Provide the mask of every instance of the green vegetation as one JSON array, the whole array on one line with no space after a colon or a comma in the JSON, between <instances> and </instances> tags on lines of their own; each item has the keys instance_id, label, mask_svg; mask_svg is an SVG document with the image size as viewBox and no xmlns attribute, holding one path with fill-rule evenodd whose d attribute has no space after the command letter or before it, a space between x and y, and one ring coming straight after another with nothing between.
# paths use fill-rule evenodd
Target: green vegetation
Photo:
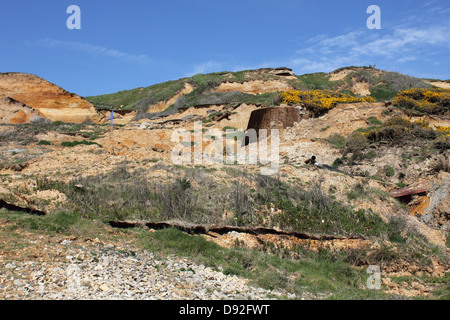
<instances>
[{"instance_id":1,"label":"green vegetation","mask_svg":"<svg viewBox=\"0 0 450 320\"><path fill-rule=\"evenodd\" d=\"M380 125L383 123L375 117L370 117L366 120L369 125Z\"/></svg>"},{"instance_id":2,"label":"green vegetation","mask_svg":"<svg viewBox=\"0 0 450 320\"><path fill-rule=\"evenodd\" d=\"M160 221L174 218L196 223L215 223L221 220L221 213L225 209L235 213L235 220L228 223L239 225L247 225L262 224L268 227L277 225L284 229L299 232L312 232L341 235L358 234L369 236L383 237L389 228L377 215L361 211L355 211L346 205L338 202L325 194L318 183L307 190L295 184L288 184L276 178L245 173L237 169L228 172L232 177L231 186L213 184L212 177L216 174L200 167L194 169L178 168L180 178L166 183L148 181L145 177L146 173L141 169L130 171L125 161L109 174L96 177L79 178L66 183L48 179L37 179L36 184L38 190L56 189L65 194L70 200L65 210L76 213L83 217L110 220L145 219L153 221ZM283 212L267 219L264 208L271 203ZM175 170L156 163L153 168ZM256 188L248 188L250 181L256 182Z\"/></svg>"},{"instance_id":3,"label":"green vegetation","mask_svg":"<svg viewBox=\"0 0 450 320\"><path fill-rule=\"evenodd\" d=\"M116 110L120 109L125 110L146 110L149 105L157 103L157 102L167 100L183 89L186 81L186 79L173 80L143 88L138 88L130 90L126 90L115 93L88 97L85 98L97 108L103 108Z\"/></svg>"},{"instance_id":4,"label":"green vegetation","mask_svg":"<svg viewBox=\"0 0 450 320\"><path fill-rule=\"evenodd\" d=\"M400 116L392 116L383 122L373 117L367 119L369 127L357 129L346 138L338 135L332 135L326 140L335 147L341 149L342 155L334 165L342 165L345 163L352 165L365 159L373 159L378 156L380 146L402 147L406 150L414 150L402 153L402 163L406 167L413 158L423 160L433 154L437 154L445 152L450 146L449 128L443 127L431 128L427 122L421 121L412 122L409 120ZM439 158L433 165L432 169L436 172L448 170L448 165L444 160ZM386 177L393 177L395 174L394 169L388 165L384 168Z\"/></svg>"},{"instance_id":5,"label":"green vegetation","mask_svg":"<svg viewBox=\"0 0 450 320\"><path fill-rule=\"evenodd\" d=\"M370 95L378 101L389 100L394 99L400 91L409 89L414 88L431 88L431 86L420 79L398 73L394 72L387 72L377 77L373 77L370 83L371 84L370 89L371 94Z\"/></svg>"},{"instance_id":6,"label":"green vegetation","mask_svg":"<svg viewBox=\"0 0 450 320\"><path fill-rule=\"evenodd\" d=\"M391 177L394 176L395 172L393 168L389 165L385 165L384 169L385 171L385 173L387 177Z\"/></svg>"},{"instance_id":7,"label":"green vegetation","mask_svg":"<svg viewBox=\"0 0 450 320\"><path fill-rule=\"evenodd\" d=\"M359 271L352 268L344 259L344 254L338 255L323 249L318 254L299 247L294 250L298 258L289 257L286 250L276 250L268 245L266 251L261 251L238 248L226 249L206 240L200 235L189 235L175 229L170 228L154 232L149 232L142 228L136 228L123 230L120 235L113 235L107 231L110 227L97 220L87 219L70 212L60 212L41 217L0 209L0 215L9 221L8 229L1 231L13 233L19 229L23 229L33 233L59 236L62 235L91 238L97 238L110 241L125 240L134 244L136 250L149 250L162 259L172 254L188 258L199 264L203 264L216 270L221 270L224 274L244 277L250 280L250 284L260 286L266 289L283 290L288 293L318 299L380 299L397 298L379 291L363 289L368 276L363 270ZM15 243L8 244L14 247Z\"/></svg>"},{"instance_id":8,"label":"green vegetation","mask_svg":"<svg viewBox=\"0 0 450 320\"><path fill-rule=\"evenodd\" d=\"M254 95L241 92L231 92L221 93L212 91L223 82L235 82L242 83L246 81L259 80L265 81L272 80L280 80L286 82L295 90L330 90L335 91L339 89L339 93L356 98L354 93L350 90L353 84L353 79L369 83L370 97L378 101L393 99L399 91L414 88L430 88L432 87L420 79L393 72L385 72L377 76L371 68L363 67L351 71L344 79L332 81L327 73L316 73L306 74L292 78L285 78L272 72L274 69L245 70L236 72L220 72L205 74L197 74L191 77L166 82L136 89L120 91L116 93L94 96L85 98L98 108L135 110L139 112L137 119L166 114L171 114L182 108L188 108L196 105L211 104L251 103L269 106L280 104L281 100L277 92ZM160 113L152 114L147 114L148 106L162 101L166 101L182 90L187 83L195 87L192 92L179 98L176 102Z\"/></svg>"},{"instance_id":9,"label":"green vegetation","mask_svg":"<svg viewBox=\"0 0 450 320\"><path fill-rule=\"evenodd\" d=\"M331 144L337 148L344 148L346 140L345 137L335 133L335 134L330 135L326 141L327 141Z\"/></svg>"},{"instance_id":10,"label":"green vegetation","mask_svg":"<svg viewBox=\"0 0 450 320\"><path fill-rule=\"evenodd\" d=\"M123 230L119 235L107 231L110 227L98 220L81 217L77 214L61 210L51 215L41 216L26 215L1 209L0 216L9 221L8 229L1 231L15 233L19 228L38 234L74 236L114 241L123 240L134 244L135 250L148 250L156 254L157 258L164 258L168 255L175 255L188 258L199 264L221 271L225 274L244 277L250 280L250 284L273 290L282 290L288 293L315 299L401 299L402 297L384 293L379 290L366 290L367 275L365 267L356 269L351 266L369 263L384 263L398 256L400 251L384 245L376 250L354 250L335 252L322 247L316 252L309 250L307 246L299 246L289 249L276 247L267 242L262 250L255 250L238 247L229 249L221 247L198 235L190 235L175 229L169 228L154 232L149 232L141 227ZM437 285L433 298L448 299L448 274L444 278L421 276L421 282ZM416 277L392 277L393 281L400 283L416 281ZM390 238L401 247L408 241L403 238L396 240L397 234L391 232Z\"/></svg>"},{"instance_id":11,"label":"green vegetation","mask_svg":"<svg viewBox=\"0 0 450 320\"><path fill-rule=\"evenodd\" d=\"M234 167L225 167L222 171L225 176L222 184L212 179L218 173L202 166L191 168L180 166L168 166L158 162L149 169L130 170L126 161L114 170L103 175L73 179L69 183L51 179L36 179L36 190L57 190L64 193L69 201L51 214L42 217L15 213L0 209L0 214L18 227L39 233L74 235L86 237L111 238L113 233L108 232L105 224L112 220L140 220L155 222L173 219L196 223L216 223L221 221L224 210L233 212L234 216L227 221L228 225L278 227L288 231L336 235L358 235L379 243L379 247L334 251L320 246L317 252L310 250L310 242L289 248L264 242L260 250L251 250L240 246L230 249L223 248L197 235L190 235L171 228L153 232L140 228L122 230L120 237L127 237L139 247L162 255L173 254L183 256L228 274L246 277L254 284L268 289L285 290L290 293L300 294L311 294L313 298L346 299L364 299L397 298L378 291L363 289L368 276L364 268L355 270L354 266L383 265L406 263L431 266L430 256L440 259L441 253L431 245L414 229L409 228L401 217L385 221L370 210L355 210L347 204L339 202L324 192L320 181L314 182L307 188L301 187L297 181L285 182L278 177L264 176ZM363 197L385 197L380 191L360 184L348 191L348 198L356 200ZM153 170L165 170L176 173L175 177L164 182L148 179L148 174ZM268 212L269 204L280 211L275 215ZM438 293L443 296L446 290L441 281Z\"/></svg>"},{"instance_id":12,"label":"green vegetation","mask_svg":"<svg viewBox=\"0 0 450 320\"><path fill-rule=\"evenodd\" d=\"M79 136L92 141L102 137L108 129L106 126L86 123L73 124L71 123L65 123L57 120L56 122L32 123L17 125L4 125L9 129L3 130L0 134L0 146L15 142L20 145L26 146L35 143L39 145L50 145L51 141L41 140L37 140L36 136L39 134L45 134L51 132L56 132L71 136Z\"/></svg>"},{"instance_id":13,"label":"green vegetation","mask_svg":"<svg viewBox=\"0 0 450 320\"><path fill-rule=\"evenodd\" d=\"M343 83L343 81L331 81L329 77L326 73L319 72L319 73L306 74L296 77L301 81L303 90L333 90Z\"/></svg>"},{"instance_id":14,"label":"green vegetation","mask_svg":"<svg viewBox=\"0 0 450 320\"><path fill-rule=\"evenodd\" d=\"M45 140L40 140L38 144L39 145L53 145L53 143L49 141Z\"/></svg>"},{"instance_id":15,"label":"green vegetation","mask_svg":"<svg viewBox=\"0 0 450 320\"><path fill-rule=\"evenodd\" d=\"M299 295L306 294L313 298L342 299L368 298L373 299L388 298L389 296L377 291L360 289L359 286L364 286L367 276L364 272L354 270L343 260L342 256L332 254L326 250L321 251L317 255L301 248L294 249L291 253L296 253L299 257L295 259L288 256L286 251L280 250L276 252L268 245L267 252L263 252L241 248L226 249L207 241L202 236L190 236L172 228L152 233L139 233L142 245L149 250L189 257L207 266L217 269L221 268L225 274L240 276L251 280L251 284L257 285L269 289L281 290Z\"/></svg>"},{"instance_id":16,"label":"green vegetation","mask_svg":"<svg viewBox=\"0 0 450 320\"><path fill-rule=\"evenodd\" d=\"M397 106L411 113L420 115L427 114L433 114L442 115L447 114L450 110L450 89L439 89L435 88L433 89L412 89L403 91L396 97L395 102Z\"/></svg>"},{"instance_id":17,"label":"green vegetation","mask_svg":"<svg viewBox=\"0 0 450 320\"><path fill-rule=\"evenodd\" d=\"M237 91L225 92L213 92L209 91L200 93L196 90L179 98L178 98L174 106L175 109L183 109L192 107L198 105L209 105L214 104L218 105L225 104L234 104L238 103L257 104L262 104L268 106L272 105L275 97L277 93L270 93L258 94L254 95Z\"/></svg>"},{"instance_id":18,"label":"green vegetation","mask_svg":"<svg viewBox=\"0 0 450 320\"><path fill-rule=\"evenodd\" d=\"M68 147L73 147L79 145L96 145L100 147L102 147L101 145L95 142L89 141L87 141L83 139L84 140L78 141L73 141L71 142L67 141L61 142L61 146Z\"/></svg>"},{"instance_id":19,"label":"green vegetation","mask_svg":"<svg viewBox=\"0 0 450 320\"><path fill-rule=\"evenodd\" d=\"M389 83L383 83L376 85L371 88L370 89L371 94L370 95L378 101L382 101L389 100L393 99L398 93L398 91L395 91Z\"/></svg>"}]
</instances>

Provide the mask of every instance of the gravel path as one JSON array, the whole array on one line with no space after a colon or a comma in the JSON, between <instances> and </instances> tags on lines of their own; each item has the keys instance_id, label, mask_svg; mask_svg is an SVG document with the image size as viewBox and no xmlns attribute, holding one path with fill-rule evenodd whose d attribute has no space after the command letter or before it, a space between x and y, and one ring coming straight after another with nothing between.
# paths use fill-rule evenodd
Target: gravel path
<instances>
[{"instance_id":1,"label":"gravel path","mask_svg":"<svg viewBox=\"0 0 450 320\"><path fill-rule=\"evenodd\" d=\"M0 261L0 299L13 300L17 299L64 300L107 300L111 299L124 300L173 300L197 300L240 299L245 300L252 299L256 300L271 299L282 296L281 292L265 290L248 285L248 280L233 276L229 276L202 265L198 265L187 259L170 256L161 260L156 258L154 254L147 252L137 253L125 248L118 248L110 244L105 244L85 247L81 246L73 246L70 240L63 240L59 245L60 258L53 261ZM297 299L295 296L285 295L289 298Z\"/></svg>"}]
</instances>

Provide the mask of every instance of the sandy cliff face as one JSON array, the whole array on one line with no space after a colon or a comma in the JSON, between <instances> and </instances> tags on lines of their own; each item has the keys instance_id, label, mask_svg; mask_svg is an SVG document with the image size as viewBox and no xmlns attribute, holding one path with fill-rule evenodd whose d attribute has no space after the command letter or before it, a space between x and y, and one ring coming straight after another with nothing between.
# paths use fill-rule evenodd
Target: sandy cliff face
<instances>
[{"instance_id":1,"label":"sandy cliff face","mask_svg":"<svg viewBox=\"0 0 450 320\"><path fill-rule=\"evenodd\" d=\"M11 98L24 104L34 109L41 116L49 119L53 121L61 121L75 123L80 123L88 120L96 123L101 122L103 116L97 112L93 105L84 99L77 95L69 92L35 75L20 73L0 73L0 99L3 99L3 110L7 104L4 99ZM28 113L24 110L20 110L21 118L28 121L16 122L15 123L29 122L29 117L25 117L22 113ZM6 112L2 119L11 117L10 113ZM12 114L16 110L11 110Z\"/></svg>"},{"instance_id":2,"label":"sandy cliff face","mask_svg":"<svg viewBox=\"0 0 450 320\"><path fill-rule=\"evenodd\" d=\"M246 81L242 83L236 82L226 82L222 83L216 88L212 91L219 92L224 92L239 91L247 93L256 94L260 94L270 92L285 91L294 89L286 82L277 80L270 80L266 81L260 80L254 80L250 81Z\"/></svg>"},{"instance_id":3,"label":"sandy cliff face","mask_svg":"<svg viewBox=\"0 0 450 320\"><path fill-rule=\"evenodd\" d=\"M13 99L9 97L0 98L0 123L11 124L20 124L29 122L32 118L40 116L39 115L38 111L23 103Z\"/></svg>"}]
</instances>

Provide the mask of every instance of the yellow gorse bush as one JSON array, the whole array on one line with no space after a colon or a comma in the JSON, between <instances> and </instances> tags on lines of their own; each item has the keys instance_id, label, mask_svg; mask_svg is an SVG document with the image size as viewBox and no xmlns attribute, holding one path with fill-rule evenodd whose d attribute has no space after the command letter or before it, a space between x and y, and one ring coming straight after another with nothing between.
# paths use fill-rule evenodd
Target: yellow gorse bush
<instances>
[{"instance_id":1,"label":"yellow gorse bush","mask_svg":"<svg viewBox=\"0 0 450 320\"><path fill-rule=\"evenodd\" d=\"M376 100L371 97L355 97L351 95L338 92L335 92L331 90L311 90L305 91L291 90L280 93L281 98L283 103L292 104L300 104L305 106L305 107L316 115L320 115L333 108L339 103L369 102L375 102Z\"/></svg>"},{"instance_id":2,"label":"yellow gorse bush","mask_svg":"<svg viewBox=\"0 0 450 320\"><path fill-rule=\"evenodd\" d=\"M418 112L422 114L444 114L450 111L450 89L444 89L434 88L432 89L410 89L400 92L397 96L395 100L396 105L404 108L409 110Z\"/></svg>"},{"instance_id":3,"label":"yellow gorse bush","mask_svg":"<svg viewBox=\"0 0 450 320\"><path fill-rule=\"evenodd\" d=\"M450 127L436 126L436 131L437 131L448 137L450 137Z\"/></svg>"}]
</instances>

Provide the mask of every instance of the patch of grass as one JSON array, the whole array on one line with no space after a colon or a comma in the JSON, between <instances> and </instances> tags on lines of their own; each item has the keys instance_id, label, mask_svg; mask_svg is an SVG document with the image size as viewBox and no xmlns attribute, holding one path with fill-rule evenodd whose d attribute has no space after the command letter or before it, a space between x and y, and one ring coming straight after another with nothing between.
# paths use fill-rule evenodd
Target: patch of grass
<instances>
[{"instance_id":1,"label":"patch of grass","mask_svg":"<svg viewBox=\"0 0 450 320\"><path fill-rule=\"evenodd\" d=\"M336 158L333 163L332 166L332 167L337 168L344 163L344 162L342 158Z\"/></svg>"},{"instance_id":2,"label":"patch of grass","mask_svg":"<svg viewBox=\"0 0 450 320\"><path fill-rule=\"evenodd\" d=\"M285 256L280 256L263 252L241 248L226 249L206 240L200 236L186 234L174 229L164 229L152 233L141 231L137 233L143 247L154 252L160 252L163 256L170 254L188 257L196 262L215 269L222 270L225 274L243 277L251 280L250 284L257 285L270 290L279 290L300 295L309 292L314 298L321 298L325 297L335 299L356 297L379 298L388 296L379 292L360 289L365 282L363 274L350 268L348 264L341 261L331 260L326 252L319 254L310 253L305 250L298 249L301 255L301 259L292 259Z\"/></svg>"},{"instance_id":3,"label":"patch of grass","mask_svg":"<svg viewBox=\"0 0 450 320\"><path fill-rule=\"evenodd\" d=\"M230 126L226 126L224 127L223 127L222 131L228 131L226 130L234 131L238 129L235 128Z\"/></svg>"},{"instance_id":4,"label":"patch of grass","mask_svg":"<svg viewBox=\"0 0 450 320\"><path fill-rule=\"evenodd\" d=\"M335 134L330 135L326 141L333 145L335 147L339 149L340 149L344 148L346 141L345 137L335 133Z\"/></svg>"},{"instance_id":5,"label":"patch of grass","mask_svg":"<svg viewBox=\"0 0 450 320\"><path fill-rule=\"evenodd\" d=\"M39 145L53 145L53 143L49 141L45 140L40 140L38 144Z\"/></svg>"},{"instance_id":6,"label":"patch of grass","mask_svg":"<svg viewBox=\"0 0 450 320\"><path fill-rule=\"evenodd\" d=\"M298 79L302 81L304 87L308 90L328 90L336 88L341 84L344 82L342 81L331 81L326 73L319 72L317 73L306 74L299 76L297 76Z\"/></svg>"},{"instance_id":7,"label":"patch of grass","mask_svg":"<svg viewBox=\"0 0 450 320\"><path fill-rule=\"evenodd\" d=\"M364 155L363 150L365 150L369 144L364 133L362 133L359 131L355 131L346 139L345 146L342 151L343 155L345 156L349 154L351 154L351 162L357 161L363 159Z\"/></svg>"},{"instance_id":8,"label":"patch of grass","mask_svg":"<svg viewBox=\"0 0 450 320\"><path fill-rule=\"evenodd\" d=\"M18 227L33 231L39 233L72 235L96 238L105 234L104 226L100 221L86 219L74 212L62 211L58 211L48 215L40 216L26 214L19 212L9 211L5 209L0 209L0 216L13 222Z\"/></svg>"},{"instance_id":9,"label":"patch of grass","mask_svg":"<svg viewBox=\"0 0 450 320\"><path fill-rule=\"evenodd\" d=\"M110 108L114 110L146 110L150 104L155 104L160 101L164 101L173 96L185 86L186 79L178 79L180 80L169 81L147 87L136 88L131 90L125 90L110 94L86 97L86 99L93 104L97 108Z\"/></svg>"},{"instance_id":10,"label":"patch of grass","mask_svg":"<svg viewBox=\"0 0 450 320\"><path fill-rule=\"evenodd\" d=\"M446 244L447 248L450 248L450 233L447 233L446 240Z\"/></svg>"},{"instance_id":11,"label":"patch of grass","mask_svg":"<svg viewBox=\"0 0 450 320\"><path fill-rule=\"evenodd\" d=\"M395 175L395 172L391 165L385 165L384 170L387 177L391 177Z\"/></svg>"},{"instance_id":12,"label":"patch of grass","mask_svg":"<svg viewBox=\"0 0 450 320\"><path fill-rule=\"evenodd\" d=\"M380 125L383 123L375 117L371 116L373 117L370 117L367 119L366 120L369 125Z\"/></svg>"},{"instance_id":13,"label":"patch of grass","mask_svg":"<svg viewBox=\"0 0 450 320\"><path fill-rule=\"evenodd\" d=\"M371 93L370 96L374 98L378 101L393 100L398 93L398 91L394 90L390 84L386 83L382 83L373 87L369 89Z\"/></svg>"},{"instance_id":14,"label":"patch of grass","mask_svg":"<svg viewBox=\"0 0 450 320\"><path fill-rule=\"evenodd\" d=\"M362 196L365 195L365 191L361 184L357 184L352 190L347 193L347 196L349 200L356 200Z\"/></svg>"},{"instance_id":15,"label":"patch of grass","mask_svg":"<svg viewBox=\"0 0 450 320\"><path fill-rule=\"evenodd\" d=\"M71 141L73 142L65 141L61 142L61 146L68 147L74 147L78 145L96 145L100 147L102 147L101 145L95 142L85 140L84 138L83 140L79 141Z\"/></svg>"},{"instance_id":16,"label":"patch of grass","mask_svg":"<svg viewBox=\"0 0 450 320\"><path fill-rule=\"evenodd\" d=\"M365 154L365 158L368 159L372 159L376 158L377 155L375 150L370 150Z\"/></svg>"}]
</instances>

